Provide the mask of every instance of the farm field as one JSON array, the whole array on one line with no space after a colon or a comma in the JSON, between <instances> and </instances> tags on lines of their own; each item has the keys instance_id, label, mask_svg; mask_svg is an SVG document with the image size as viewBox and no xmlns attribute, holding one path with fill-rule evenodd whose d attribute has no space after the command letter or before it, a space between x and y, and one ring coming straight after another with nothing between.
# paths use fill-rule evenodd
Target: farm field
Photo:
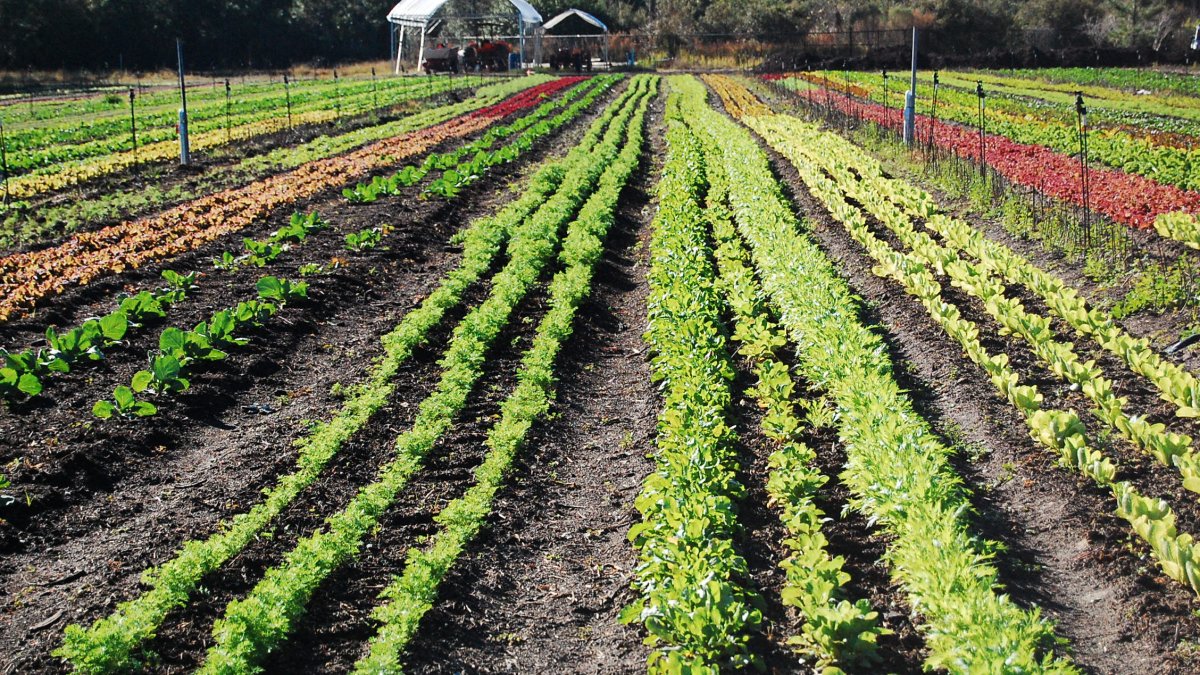
<instances>
[{"instance_id":1,"label":"farm field","mask_svg":"<svg viewBox=\"0 0 1200 675\"><path fill-rule=\"evenodd\" d=\"M279 118L279 85L249 84L227 116L223 89L196 93L197 168L172 167L171 95L151 92L140 100L148 130L136 170L118 112L101 96L0 106L15 156L0 245L0 673L344 673L455 672L1190 673L1200 670L1200 364L1193 338L1200 333L1200 187L1193 167L1200 101L1185 74L1050 69L922 73L914 147L898 139L904 85L868 72L347 78L291 84L292 124ZM1075 105L1081 94L1090 118L1081 130Z\"/></svg>"}]
</instances>

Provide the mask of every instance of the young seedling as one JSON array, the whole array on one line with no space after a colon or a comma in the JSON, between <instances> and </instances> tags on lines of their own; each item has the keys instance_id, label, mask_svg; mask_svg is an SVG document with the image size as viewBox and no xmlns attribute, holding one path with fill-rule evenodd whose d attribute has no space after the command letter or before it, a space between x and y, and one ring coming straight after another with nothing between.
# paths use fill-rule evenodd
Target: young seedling
<instances>
[{"instance_id":1,"label":"young seedling","mask_svg":"<svg viewBox=\"0 0 1200 675\"><path fill-rule=\"evenodd\" d=\"M271 241L260 242L247 238L243 240L246 248L250 254L247 262L257 267L263 267L273 261L286 249L283 245L270 242Z\"/></svg>"},{"instance_id":2,"label":"young seedling","mask_svg":"<svg viewBox=\"0 0 1200 675\"><path fill-rule=\"evenodd\" d=\"M195 332L205 338L213 345L230 346L243 346L250 341L246 338L240 338L233 335L237 328L238 322L233 310L219 310L206 322L202 322L196 326Z\"/></svg>"},{"instance_id":3,"label":"young seedling","mask_svg":"<svg viewBox=\"0 0 1200 675\"><path fill-rule=\"evenodd\" d=\"M172 270L164 270L161 277L167 282L167 286L159 296L161 301L171 304L181 301L198 287L197 280L198 272L192 272L184 276Z\"/></svg>"},{"instance_id":4,"label":"young seedling","mask_svg":"<svg viewBox=\"0 0 1200 675\"><path fill-rule=\"evenodd\" d=\"M224 359L227 355L223 352L214 348L205 336L197 332L183 330L173 327L167 327L160 336L159 345L161 354L175 358L183 367L194 361L212 361Z\"/></svg>"},{"instance_id":5,"label":"young seedling","mask_svg":"<svg viewBox=\"0 0 1200 675\"><path fill-rule=\"evenodd\" d=\"M147 401L138 401L133 390L129 386L122 385L115 387L113 401L105 400L98 401L94 404L92 412L94 416L101 419L107 419L117 416L126 419L151 416L157 413L157 407Z\"/></svg>"},{"instance_id":6,"label":"young seedling","mask_svg":"<svg viewBox=\"0 0 1200 675\"><path fill-rule=\"evenodd\" d=\"M133 391L139 393L149 389L160 395L178 393L184 391L190 386L190 382L182 376L182 365L176 357L167 355L154 356L150 369L137 372L132 378L131 387Z\"/></svg>"},{"instance_id":7,"label":"young seedling","mask_svg":"<svg viewBox=\"0 0 1200 675\"><path fill-rule=\"evenodd\" d=\"M121 299L118 310L125 315L129 327L139 328L152 318L164 318L166 314L161 301L158 297L148 291L142 291L135 295Z\"/></svg>"},{"instance_id":8,"label":"young seedling","mask_svg":"<svg viewBox=\"0 0 1200 675\"><path fill-rule=\"evenodd\" d=\"M272 276L264 276L256 284L260 299L277 303L282 306L294 301L307 298L308 282L301 282L293 283L286 279L282 279Z\"/></svg>"},{"instance_id":9,"label":"young seedling","mask_svg":"<svg viewBox=\"0 0 1200 675\"><path fill-rule=\"evenodd\" d=\"M383 232L383 228L370 228L354 233L349 233L345 235L345 248L350 251L359 252L376 248L382 239Z\"/></svg>"}]
</instances>

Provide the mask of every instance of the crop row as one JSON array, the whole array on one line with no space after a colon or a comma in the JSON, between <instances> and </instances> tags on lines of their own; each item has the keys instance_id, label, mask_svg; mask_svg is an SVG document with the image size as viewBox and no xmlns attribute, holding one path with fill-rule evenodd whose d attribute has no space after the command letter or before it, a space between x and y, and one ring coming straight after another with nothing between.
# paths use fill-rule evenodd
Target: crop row
<instances>
[{"instance_id":1,"label":"crop row","mask_svg":"<svg viewBox=\"0 0 1200 675\"><path fill-rule=\"evenodd\" d=\"M749 260L749 255L734 224L728 206L730 184L721 163L705 163L708 186L706 210L716 245L714 252L719 273L717 283L733 316L732 340L739 344L737 352L751 361L758 382L745 393L752 395L763 412L761 431L776 446L768 461L771 468L766 488L790 537L783 542L791 554L779 564L786 574L781 597L783 604L797 608L803 618L802 633L787 640L816 672L831 673L835 667L865 669L877 663L876 640L885 630L878 627L878 615L865 599L849 602L844 586L850 579L841 556L832 556L822 529L828 517L816 504L817 491L829 481L815 465L816 453L799 439L806 423L797 416L794 405L795 383L788 366L775 355L788 341L762 301L762 293ZM806 404L810 419L821 419L824 405L820 399ZM708 154L715 157L716 147L708 147Z\"/></svg>"},{"instance_id":2,"label":"crop row","mask_svg":"<svg viewBox=\"0 0 1200 675\"><path fill-rule=\"evenodd\" d=\"M1110 118L1127 116L1107 112L1102 102L1093 102L1088 107L1090 131L1088 139L1089 158L1117 170L1145 177L1158 183L1190 191L1200 190L1200 151L1194 151L1185 143L1178 147L1156 143L1120 128L1114 128ZM986 114L984 124L987 132L1020 144L1040 146L1068 156L1080 151L1074 98L1057 106L1043 101L1032 103L990 89L985 91ZM970 82L969 89L943 85L939 87L937 118L971 126L979 125L978 99L974 82ZM903 103L903 87L882 87L879 74L856 73L850 76L850 81L865 89L867 100L885 102L894 115L899 116ZM1123 121L1146 129L1155 123L1200 136L1200 127L1135 116ZM918 80L918 97L927 112L933 95L933 83ZM955 78L949 76L946 83L954 82Z\"/></svg>"},{"instance_id":3,"label":"crop row","mask_svg":"<svg viewBox=\"0 0 1200 675\"><path fill-rule=\"evenodd\" d=\"M1149 89L1158 92L1169 92L1191 97L1200 96L1200 84L1193 75L1182 73L1175 73L1143 68L1075 68L1020 69L1009 71L1015 76L1054 83L1067 83L1073 85L1093 85L1119 89L1134 94L1139 90Z\"/></svg>"},{"instance_id":4,"label":"crop row","mask_svg":"<svg viewBox=\"0 0 1200 675\"><path fill-rule=\"evenodd\" d=\"M1025 611L997 592L996 572L967 526L968 494L950 466L947 449L936 439L897 384L881 338L858 320L858 307L849 289L817 245L806 237L771 174L768 159L747 132L706 107L704 89L697 83L688 86L691 105L688 116L698 133L710 135L737 189L729 194L738 230L750 245L751 258L790 338L798 347L798 368L808 381L827 392L836 409L836 426L848 458L841 478L853 494L851 505L882 526L892 536L886 557L892 576L922 616L918 627L926 638L928 668L972 672L1075 672L1071 664L1047 651L1056 643L1051 627L1034 611ZM728 78L711 78L717 92L740 88Z\"/></svg>"},{"instance_id":5,"label":"crop row","mask_svg":"<svg viewBox=\"0 0 1200 675\"><path fill-rule=\"evenodd\" d=\"M0 107L7 125L11 124L15 128L35 128L41 126L55 126L60 123L86 126L91 120L102 120L108 117L128 117L127 100L122 100L122 95L127 93L129 87L115 87L102 92L83 96L15 101L10 106L4 97L0 97ZM369 76L342 76L336 84L332 78L290 78L290 90L294 97L320 96L337 86L352 86L369 80ZM154 87L138 87L138 94L141 108L147 111L172 112L178 108L179 98L177 85ZM230 82L239 99L249 101L283 96L285 92L282 79L268 81ZM224 105L225 89L214 80L203 84L194 81L188 88L189 108L203 109L211 105ZM394 80L403 78L383 78L376 83L381 89L387 85L386 80Z\"/></svg>"},{"instance_id":6,"label":"crop row","mask_svg":"<svg viewBox=\"0 0 1200 675\"><path fill-rule=\"evenodd\" d=\"M416 78L404 78L386 88L382 102L369 83L292 98L290 115L281 114L285 107L284 98L259 100L240 104L226 119L222 105L189 110L189 142L194 150L201 151L299 126L329 122L378 109L391 108L399 103L468 87L471 83L464 78L440 78L428 83ZM54 176L65 169L78 173L94 158L104 158L104 165L117 171L125 162L147 164L175 157L178 152L175 113L170 111L164 114L141 115L136 127L138 146L135 152L131 147L130 124L128 117L101 124L7 133L9 170L14 177L28 174L44 177ZM25 196L21 188L27 181L14 180L14 195Z\"/></svg>"},{"instance_id":7,"label":"crop row","mask_svg":"<svg viewBox=\"0 0 1200 675\"><path fill-rule=\"evenodd\" d=\"M522 231L526 260L543 246L529 232L557 230L586 196L608 162L631 114L629 99L637 92L632 86L597 119L581 141L564 159L544 165L528 183L522 196L494 216L474 221L457 239L464 245L461 265L390 333L382 338L384 353L362 384L349 390L343 407L297 443L300 449L296 472L284 476L264 494L264 501L221 525L211 538L186 542L175 558L143 575L151 590L117 608L116 612L89 627L69 626L58 654L81 672L112 672L128 668L134 661L136 648L155 632L171 608L185 604L202 579L244 548L306 488L314 483L341 448L389 399L396 389L395 374L449 310L459 304L466 290L486 273L507 241L512 252L516 234ZM460 323L457 352L466 363L457 365L458 380L442 379L460 395L461 384L477 377L473 370L461 370L483 357L469 348L479 348L478 335L470 335ZM510 258L508 277L516 279L517 269ZM477 308L475 322L489 317ZM486 324L473 326L475 330L491 329ZM501 300L492 300L490 313Z\"/></svg>"},{"instance_id":8,"label":"crop row","mask_svg":"<svg viewBox=\"0 0 1200 675\"><path fill-rule=\"evenodd\" d=\"M1083 424L1074 413L1043 409L1042 396L1034 386L1020 385L1018 374L1011 368L1006 354L990 355L979 342L979 328L962 318L958 308L944 301L934 272L944 272L960 287L977 293L982 277L961 260L951 260L930 251L936 244L911 237L914 253L899 253L870 232L864 208L898 234L905 231L904 220L881 195L879 181L868 171L856 179L837 165L864 166L856 159L862 152L847 142L790 117L747 117L743 119L795 164L807 186L877 262L876 273L897 280L924 305L933 319L961 344L968 357L986 371L1000 394L1016 407L1026 421L1034 438L1058 454L1063 465L1075 468L1112 491L1117 510L1150 545L1166 574L1200 591L1199 550L1194 549L1191 537L1176 532L1172 510L1161 500L1144 498L1130 483L1116 480L1119 467L1088 443ZM1004 302L1001 292L996 288L984 298L989 310L1005 329L1035 333L1035 352L1047 359L1052 370L1061 376L1080 381L1099 406L1098 416L1109 421L1118 415L1126 424L1113 423L1121 431L1130 431L1130 419L1120 412L1120 400L1111 395L1111 385L1102 380L1093 366L1081 364L1062 342L1055 347L1040 339L1049 325L1033 321L1016 305ZM1161 438L1161 428L1150 430L1143 424L1140 431ZM1185 455L1159 455L1166 462ZM851 198L864 206L852 206ZM918 246L926 253L914 252ZM1017 326L1024 319L1026 327Z\"/></svg>"},{"instance_id":9,"label":"crop row","mask_svg":"<svg viewBox=\"0 0 1200 675\"><path fill-rule=\"evenodd\" d=\"M164 257L184 252L218 237L245 228L271 212L340 185L357 176L427 150L444 141L469 135L489 126L500 112L512 110L502 103L462 117L370 145L348 154L311 162L295 170L197 199L153 216L73 236L62 244L36 251L13 254L0 259L0 320L7 319L31 306L45 296ZM532 88L548 95L563 87L557 80Z\"/></svg>"},{"instance_id":10,"label":"crop row","mask_svg":"<svg viewBox=\"0 0 1200 675\"><path fill-rule=\"evenodd\" d=\"M1080 205L1084 204L1079 159L1038 145L1020 143L1000 135L985 132L982 145L978 130L917 115L917 129L927 141L930 133L934 145L963 157L988 164L1010 181L1037 190L1054 198ZM1089 172L1089 203L1091 208L1115 221L1142 229L1150 228L1160 214L1182 211L1200 212L1200 193L1185 190L1141 176L1110 169L1092 167ZM845 114L856 116L889 129L898 130L902 122L896 110L868 101L859 100L825 89L810 98L815 104L830 105Z\"/></svg>"},{"instance_id":11,"label":"crop row","mask_svg":"<svg viewBox=\"0 0 1200 675\"><path fill-rule=\"evenodd\" d=\"M977 83L983 83L989 96L995 93L1042 108L1049 104L1056 119L1069 121L1075 113L1074 107L1077 95L1085 96L1090 114L1089 122L1096 128L1112 127L1156 144L1182 147L1181 140L1200 135L1200 127L1195 122L1200 119L1200 98L1183 96L1141 95L1107 87L1047 83L1031 79L1005 76L993 72L949 73L942 71L940 81L958 88L974 90ZM931 75L918 76L923 80L931 80Z\"/></svg>"},{"instance_id":12,"label":"crop row","mask_svg":"<svg viewBox=\"0 0 1200 675\"><path fill-rule=\"evenodd\" d=\"M125 148L111 149L106 144L71 146L75 150L59 149L50 150L53 154L79 153L79 158L65 158L11 179L8 186L10 195L15 198L25 199L75 186L94 179L122 172L134 167L166 161L178 157L179 149L177 140L172 138L149 143L140 142L136 149ZM290 121L276 112L266 111L228 130L223 128L192 132L189 137L191 152L200 152L285 130L292 126L315 124L333 121L340 114L335 110L320 108L293 114ZM415 87L405 93L406 100L418 100L445 90ZM440 84L441 88L451 84Z\"/></svg>"},{"instance_id":13,"label":"crop row","mask_svg":"<svg viewBox=\"0 0 1200 675\"><path fill-rule=\"evenodd\" d=\"M295 168L311 161L326 159L353 150L373 141L383 140L442 122L496 103L513 92L517 81L530 86L549 81L549 76L531 76L517 80L504 80L499 84L480 87L471 98L464 101L426 109L386 123L370 125L342 133L321 136L299 145L280 147L260 155L247 157L230 165L212 167L186 184L174 186L165 191L156 183L123 191L109 191L102 195L82 198L65 204L44 203L35 208L25 201L13 201L7 211L0 206L0 213L6 213L0 236L0 247L19 242L34 241L48 233L60 235L92 223L120 219L131 210L145 211L167 201L178 201L214 192L220 188L240 185L276 172Z\"/></svg>"},{"instance_id":14,"label":"crop row","mask_svg":"<svg viewBox=\"0 0 1200 675\"><path fill-rule=\"evenodd\" d=\"M475 472L476 483L461 497L450 502L434 519L443 527L425 549L410 548L403 572L379 594L385 601L372 615L382 624L371 640L369 654L356 664L355 673L401 672L400 658L415 633L422 617L432 606L444 576L478 532L493 508L494 500L532 423L548 410L553 397L553 365L564 341L572 334L575 313L590 291L596 263L603 251L605 237L612 224L619 195L638 164L642 146L645 108L657 94L657 78L653 79L649 96L642 99L630 124L627 139L611 171L602 176L599 188L586 202L565 238L560 258L566 265L548 285L549 310L539 325L532 346L523 358L516 388L501 407L500 419L490 431L486 443L491 450Z\"/></svg>"},{"instance_id":15,"label":"crop row","mask_svg":"<svg viewBox=\"0 0 1200 675\"><path fill-rule=\"evenodd\" d=\"M404 188L417 184L432 172L441 170L442 176L432 182L424 194L434 194L446 198L454 198L462 188L480 178L490 167L515 160L537 140L550 134L571 121L619 80L621 76L606 76L588 79L574 78L578 84L565 92L562 96L542 104L533 111L510 124L491 128L482 137L453 151L429 154L421 165L409 165L391 176L376 176L368 183L359 183L352 188L343 189L343 195L353 203L367 203L376 201L381 195L397 195ZM515 135L516 139L495 151L490 150L495 142ZM563 111L551 118L552 113L565 107Z\"/></svg>"},{"instance_id":16,"label":"crop row","mask_svg":"<svg viewBox=\"0 0 1200 675\"><path fill-rule=\"evenodd\" d=\"M169 308L182 301L198 287L199 272L194 271L186 275L165 269L161 275L166 284L163 288L119 296L114 310L102 316L89 319L79 326L58 333L52 326L45 329L48 348L31 347L15 353L0 348L0 400L17 401L42 394L49 375L69 372L72 365L102 360L105 349L121 342L134 330L154 321L165 318ZM327 224L315 212L307 215L294 214L289 223L262 242L245 239L245 245L260 254L248 254L260 268L291 246L301 244L312 234L326 228ZM250 305L230 310L230 315L215 315L216 325L204 325L204 332L215 331L220 335L221 326L232 328L231 322L248 322L260 316L259 308ZM124 408L139 411L145 416L154 412L153 406L144 405L133 408L130 403ZM129 402L128 393L122 393L122 399Z\"/></svg>"},{"instance_id":17,"label":"crop row","mask_svg":"<svg viewBox=\"0 0 1200 675\"><path fill-rule=\"evenodd\" d=\"M717 672L720 667L741 667L756 662L749 650L749 633L762 622L759 596L743 583L748 577L747 565L731 541L738 527L735 502L744 492L736 477L735 435L727 420L731 396L732 365L729 358L701 198L705 181L695 142L678 122L678 95L674 86L667 106L674 121L666 134L670 149L656 190L659 201L650 247L647 343L652 351L651 376L660 383L664 403L658 418L654 471L647 477L635 504L643 519L628 534L639 554L634 586L640 597L622 612L622 621L643 623L650 636L647 643L661 646L652 653L648 664L651 672Z\"/></svg>"}]
</instances>

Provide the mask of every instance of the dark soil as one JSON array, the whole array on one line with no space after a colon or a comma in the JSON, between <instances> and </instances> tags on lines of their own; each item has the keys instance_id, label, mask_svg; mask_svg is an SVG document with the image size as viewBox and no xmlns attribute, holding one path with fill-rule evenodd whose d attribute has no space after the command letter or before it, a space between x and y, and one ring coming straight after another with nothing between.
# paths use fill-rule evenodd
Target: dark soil
<instances>
[{"instance_id":1,"label":"dark soil","mask_svg":"<svg viewBox=\"0 0 1200 675\"><path fill-rule=\"evenodd\" d=\"M1052 455L1029 439L1019 414L997 395L984 373L964 358L959 348L899 286L872 274L872 261L807 191L789 162L762 144L817 241L848 278L855 291L865 299L867 320L883 327L903 384L924 416L933 421L961 450L954 463L973 493L978 532L1005 545L996 561L1005 590L1022 606L1037 607L1057 622L1058 633L1069 640L1073 658L1087 671L1101 673L1193 672L1195 665L1175 653L1178 643L1195 640L1200 630L1194 615L1195 599L1184 587L1159 575L1144 546L1135 543L1126 523L1114 515L1111 497L1071 471L1058 467ZM989 347L1019 354L1019 347L1005 340ZM1048 390L1058 384L1047 379L1035 383Z\"/></svg>"},{"instance_id":2,"label":"dark soil","mask_svg":"<svg viewBox=\"0 0 1200 675\"><path fill-rule=\"evenodd\" d=\"M144 329L125 346L111 349L104 361L52 381L44 401L0 412L0 450L18 502L3 508L0 573L5 590L0 611L0 647L11 673L60 669L49 655L67 622L90 623L136 593L140 571L168 559L181 541L207 535L218 520L242 511L258 500L260 490L294 467L293 439L303 434L308 420L325 418L340 404L330 387L361 380L378 348L378 339L424 298L458 259L458 248L445 244L452 233L477 216L494 211L513 195L505 187L548 150L566 152L603 106L603 100L552 139L546 139L517 162L498 168L451 203L416 200L413 195L358 206L327 196L301 206L317 209L332 225L266 268L210 273L197 293L170 311L169 322ZM89 421L91 404L140 368L163 325L192 326L218 309L254 296L253 283L261 274L294 275L299 264L328 262L336 256L344 265L330 275L311 277L310 300L284 309L227 359L195 371L189 391L162 404L158 416L133 423ZM391 446L371 439L391 439L413 413L433 374L437 349L416 355L402 372L399 394L327 470L329 481L310 489L275 525L274 536L251 547L206 587L215 600L172 617L156 647L166 671L193 663L210 630L216 599L245 589L262 568L275 562L289 543L351 497L352 485L365 482ZM5 344L30 342L47 321L68 325L111 304L113 292L127 286L154 286L160 269L209 269L208 260L224 249L239 250L242 236L261 237L283 224L289 214L275 214L269 221L175 259L53 299L37 316L2 327ZM385 223L395 228L378 250L352 254L342 248L342 234ZM444 343L448 322L430 345ZM486 288L481 285L468 294L477 299ZM177 645L195 647L183 655Z\"/></svg>"}]
</instances>

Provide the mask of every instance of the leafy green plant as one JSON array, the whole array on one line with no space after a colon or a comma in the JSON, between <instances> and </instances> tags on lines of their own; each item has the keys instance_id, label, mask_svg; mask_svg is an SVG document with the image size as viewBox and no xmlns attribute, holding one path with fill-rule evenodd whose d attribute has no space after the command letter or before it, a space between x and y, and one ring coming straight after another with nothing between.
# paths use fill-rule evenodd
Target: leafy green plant
<instances>
[{"instance_id":1,"label":"leafy green plant","mask_svg":"<svg viewBox=\"0 0 1200 675\"><path fill-rule=\"evenodd\" d=\"M298 282L294 283L289 280L270 276L266 276L259 279L256 286L260 299L278 304L281 307L301 299L307 299L308 287L308 282Z\"/></svg>"},{"instance_id":2,"label":"leafy green plant","mask_svg":"<svg viewBox=\"0 0 1200 675\"><path fill-rule=\"evenodd\" d=\"M227 310L216 311L208 321L202 322L195 327L194 332L204 338L212 345L225 346L243 346L250 341L246 338L236 337L234 333L239 325L234 310Z\"/></svg>"},{"instance_id":3,"label":"leafy green plant","mask_svg":"<svg viewBox=\"0 0 1200 675\"><path fill-rule=\"evenodd\" d=\"M159 296L161 301L172 304L180 301L198 288L198 272L194 271L185 275L171 270L163 270L162 277L167 283L167 289Z\"/></svg>"},{"instance_id":4,"label":"leafy green plant","mask_svg":"<svg viewBox=\"0 0 1200 675\"><path fill-rule=\"evenodd\" d=\"M382 240L384 229L383 227L376 227L362 230L358 232L348 233L345 236L345 248L350 251L359 252L376 248Z\"/></svg>"},{"instance_id":5,"label":"leafy green plant","mask_svg":"<svg viewBox=\"0 0 1200 675\"><path fill-rule=\"evenodd\" d=\"M195 361L212 361L225 359L227 355L223 352L213 347L205 335L192 331L185 331L175 327L167 327L160 336L159 343L160 354L172 357L185 367Z\"/></svg>"},{"instance_id":6,"label":"leafy green plant","mask_svg":"<svg viewBox=\"0 0 1200 675\"><path fill-rule=\"evenodd\" d=\"M122 298L119 303L118 311L124 314L128 322L128 326L132 328L139 328L152 319L158 319L165 318L166 314L162 300L154 294L148 291L141 291L135 295Z\"/></svg>"},{"instance_id":7,"label":"leafy green plant","mask_svg":"<svg viewBox=\"0 0 1200 675\"><path fill-rule=\"evenodd\" d=\"M328 223L322 219L316 211L307 214L295 213L290 218L289 223L272 234L270 238L272 242L288 242L299 243L304 241L307 237L329 227Z\"/></svg>"},{"instance_id":8,"label":"leafy green plant","mask_svg":"<svg viewBox=\"0 0 1200 675\"><path fill-rule=\"evenodd\" d=\"M253 326L260 326L277 312L279 307L272 303L259 300L241 301L233 310L233 316L238 324L247 324Z\"/></svg>"},{"instance_id":9,"label":"leafy green plant","mask_svg":"<svg viewBox=\"0 0 1200 675\"><path fill-rule=\"evenodd\" d=\"M284 245L268 241L256 241L246 237L243 241L245 247L249 253L247 261L256 267L263 267L272 262L282 253L286 250Z\"/></svg>"},{"instance_id":10,"label":"leafy green plant","mask_svg":"<svg viewBox=\"0 0 1200 675\"><path fill-rule=\"evenodd\" d=\"M138 371L131 380L131 388L133 392L140 393L144 391L151 390L160 395L178 393L190 388L190 382L182 376L183 367L178 358L168 355L158 355L153 357L149 369Z\"/></svg>"},{"instance_id":11,"label":"leafy green plant","mask_svg":"<svg viewBox=\"0 0 1200 675\"><path fill-rule=\"evenodd\" d=\"M422 195L431 195L440 197L447 200L452 199L458 195L466 184L465 177L456 170L451 169L444 172L442 176L431 182Z\"/></svg>"},{"instance_id":12,"label":"leafy green plant","mask_svg":"<svg viewBox=\"0 0 1200 675\"><path fill-rule=\"evenodd\" d=\"M9 366L0 367L0 398L7 400L13 400L23 397L31 397L39 395L44 389L40 378L32 372L21 372Z\"/></svg>"},{"instance_id":13,"label":"leafy green plant","mask_svg":"<svg viewBox=\"0 0 1200 675\"><path fill-rule=\"evenodd\" d=\"M122 385L115 387L112 400L100 400L95 403L92 411L94 416L101 419L108 419L116 416L127 419L151 416L157 413L157 408L150 402L137 400L134 391L128 386Z\"/></svg>"},{"instance_id":14,"label":"leafy green plant","mask_svg":"<svg viewBox=\"0 0 1200 675\"><path fill-rule=\"evenodd\" d=\"M240 265L243 259L228 251L224 251L220 256L212 259L212 264L215 269L226 271L236 270Z\"/></svg>"}]
</instances>

